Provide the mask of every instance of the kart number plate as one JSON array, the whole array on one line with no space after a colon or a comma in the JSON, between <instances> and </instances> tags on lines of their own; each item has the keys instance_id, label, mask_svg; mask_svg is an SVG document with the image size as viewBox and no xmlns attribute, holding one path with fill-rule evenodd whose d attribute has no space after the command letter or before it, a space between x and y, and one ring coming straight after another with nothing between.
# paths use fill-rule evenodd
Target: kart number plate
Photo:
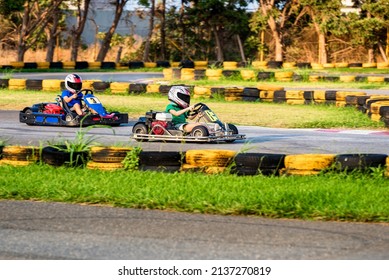
<instances>
[{"instance_id":1,"label":"kart number plate","mask_svg":"<svg viewBox=\"0 0 389 280\"><path fill-rule=\"evenodd\" d=\"M209 121L214 122L218 121L218 116L217 118L216 114L209 110L204 111L205 115L206 114L209 119Z\"/></svg>"}]
</instances>

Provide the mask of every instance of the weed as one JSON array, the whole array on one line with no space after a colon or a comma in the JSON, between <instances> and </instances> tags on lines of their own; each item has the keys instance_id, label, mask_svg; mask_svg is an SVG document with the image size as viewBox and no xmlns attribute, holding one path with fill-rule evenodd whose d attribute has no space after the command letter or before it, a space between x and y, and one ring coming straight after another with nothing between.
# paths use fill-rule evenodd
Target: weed
<instances>
[{"instance_id":1,"label":"weed","mask_svg":"<svg viewBox=\"0 0 389 280\"><path fill-rule=\"evenodd\" d=\"M134 147L131 151L127 152L126 156L122 162L125 170L130 171L134 171L139 169L139 155L142 150L141 147Z\"/></svg>"}]
</instances>

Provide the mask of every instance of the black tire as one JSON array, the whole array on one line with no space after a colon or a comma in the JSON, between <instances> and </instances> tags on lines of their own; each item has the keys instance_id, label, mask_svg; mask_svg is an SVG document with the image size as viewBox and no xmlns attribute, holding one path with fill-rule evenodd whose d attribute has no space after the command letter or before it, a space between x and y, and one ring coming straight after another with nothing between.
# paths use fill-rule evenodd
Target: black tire
<instances>
[{"instance_id":1,"label":"black tire","mask_svg":"<svg viewBox=\"0 0 389 280\"><path fill-rule=\"evenodd\" d=\"M147 90L147 84L142 83L138 83L134 84L131 83L129 87L129 92L132 93L145 93Z\"/></svg>"},{"instance_id":2,"label":"black tire","mask_svg":"<svg viewBox=\"0 0 389 280\"><path fill-rule=\"evenodd\" d=\"M335 161L335 166L338 170L343 171L352 171L354 170L369 171L370 168L376 168L385 166L386 162L386 159L388 155L384 154L341 154L336 156Z\"/></svg>"},{"instance_id":3,"label":"black tire","mask_svg":"<svg viewBox=\"0 0 389 280\"><path fill-rule=\"evenodd\" d=\"M134 125L132 131L135 134L148 134L148 129L145 123L138 123ZM149 140L143 139L136 139L136 141L141 142L146 142Z\"/></svg>"},{"instance_id":4,"label":"black tire","mask_svg":"<svg viewBox=\"0 0 389 280\"><path fill-rule=\"evenodd\" d=\"M314 91L304 91L304 99L307 100L314 100Z\"/></svg>"},{"instance_id":5,"label":"black tire","mask_svg":"<svg viewBox=\"0 0 389 280\"><path fill-rule=\"evenodd\" d=\"M268 80L274 78L274 72L258 72L257 76L257 80Z\"/></svg>"},{"instance_id":6,"label":"black tire","mask_svg":"<svg viewBox=\"0 0 389 280\"><path fill-rule=\"evenodd\" d=\"M0 79L0 88L8 88L9 83L9 79Z\"/></svg>"},{"instance_id":7,"label":"black tire","mask_svg":"<svg viewBox=\"0 0 389 280\"><path fill-rule=\"evenodd\" d=\"M42 80L31 80L27 79L26 82L26 89L29 90L42 90Z\"/></svg>"},{"instance_id":8,"label":"black tire","mask_svg":"<svg viewBox=\"0 0 389 280\"><path fill-rule=\"evenodd\" d=\"M335 101L336 99L336 97L337 91L331 91L329 90L325 92L325 100Z\"/></svg>"},{"instance_id":9,"label":"black tire","mask_svg":"<svg viewBox=\"0 0 389 280\"><path fill-rule=\"evenodd\" d=\"M93 82L92 85L94 91L97 92L104 92L106 90L110 88L110 83L108 82Z\"/></svg>"},{"instance_id":10,"label":"black tire","mask_svg":"<svg viewBox=\"0 0 389 280\"><path fill-rule=\"evenodd\" d=\"M239 133L237 127L233 124L228 124L229 129L232 130L232 134L235 135L237 135ZM227 140L224 142L229 143L231 143L235 141L236 140Z\"/></svg>"},{"instance_id":11,"label":"black tire","mask_svg":"<svg viewBox=\"0 0 389 280\"><path fill-rule=\"evenodd\" d=\"M159 152L147 151L142 151L139 155L139 164L145 166L163 167L166 166L181 166L184 156L181 152L175 152L163 151Z\"/></svg>"},{"instance_id":12,"label":"black tire","mask_svg":"<svg viewBox=\"0 0 389 280\"><path fill-rule=\"evenodd\" d=\"M194 127L191 132L190 135L196 137L205 137L209 136L209 132L207 128L208 127L206 127L202 125L197 125L199 126Z\"/></svg>"},{"instance_id":13,"label":"black tire","mask_svg":"<svg viewBox=\"0 0 389 280\"><path fill-rule=\"evenodd\" d=\"M63 63L61 62L50 62L49 69L63 69Z\"/></svg>"},{"instance_id":14,"label":"black tire","mask_svg":"<svg viewBox=\"0 0 389 280\"><path fill-rule=\"evenodd\" d=\"M260 174L267 175L278 175L280 169L285 168L284 159L286 154L276 154L254 153L245 153L239 154L234 158L234 166L232 172L238 175L256 175Z\"/></svg>"},{"instance_id":15,"label":"black tire","mask_svg":"<svg viewBox=\"0 0 389 280\"><path fill-rule=\"evenodd\" d=\"M75 152L68 152L63 150L64 148L63 146L53 147L44 147L42 150L42 161L49 165L56 166L79 167L85 165L88 160L89 151Z\"/></svg>"},{"instance_id":16,"label":"black tire","mask_svg":"<svg viewBox=\"0 0 389 280\"><path fill-rule=\"evenodd\" d=\"M89 66L88 62L86 61L76 61L75 65L75 69L87 69Z\"/></svg>"}]
</instances>

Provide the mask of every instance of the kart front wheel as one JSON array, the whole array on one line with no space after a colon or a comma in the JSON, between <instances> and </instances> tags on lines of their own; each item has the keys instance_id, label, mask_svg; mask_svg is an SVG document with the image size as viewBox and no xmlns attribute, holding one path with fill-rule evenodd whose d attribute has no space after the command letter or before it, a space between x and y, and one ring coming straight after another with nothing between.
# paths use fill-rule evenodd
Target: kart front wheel
<instances>
[{"instance_id":1,"label":"kart front wheel","mask_svg":"<svg viewBox=\"0 0 389 280\"><path fill-rule=\"evenodd\" d=\"M229 131L230 130L232 131L232 135L235 135L239 133L237 128L236 126L232 124L228 124ZM236 140L227 140L224 142L231 143L235 141Z\"/></svg>"},{"instance_id":2,"label":"kart front wheel","mask_svg":"<svg viewBox=\"0 0 389 280\"><path fill-rule=\"evenodd\" d=\"M196 137L205 137L209 136L209 132L207 128L204 126L201 125L194 127L191 132L190 135Z\"/></svg>"}]
</instances>

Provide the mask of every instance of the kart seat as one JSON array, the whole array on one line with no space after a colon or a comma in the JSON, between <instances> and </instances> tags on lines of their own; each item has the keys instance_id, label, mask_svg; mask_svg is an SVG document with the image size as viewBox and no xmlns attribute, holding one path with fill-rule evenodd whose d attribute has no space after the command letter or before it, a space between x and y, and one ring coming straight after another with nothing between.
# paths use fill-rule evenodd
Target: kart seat
<instances>
[{"instance_id":1,"label":"kart seat","mask_svg":"<svg viewBox=\"0 0 389 280\"><path fill-rule=\"evenodd\" d=\"M73 108L69 108L68 104L64 101L62 96L60 95L58 95L57 99L56 99L60 107L61 106L63 108L66 113L70 113L74 112L74 109Z\"/></svg>"}]
</instances>

